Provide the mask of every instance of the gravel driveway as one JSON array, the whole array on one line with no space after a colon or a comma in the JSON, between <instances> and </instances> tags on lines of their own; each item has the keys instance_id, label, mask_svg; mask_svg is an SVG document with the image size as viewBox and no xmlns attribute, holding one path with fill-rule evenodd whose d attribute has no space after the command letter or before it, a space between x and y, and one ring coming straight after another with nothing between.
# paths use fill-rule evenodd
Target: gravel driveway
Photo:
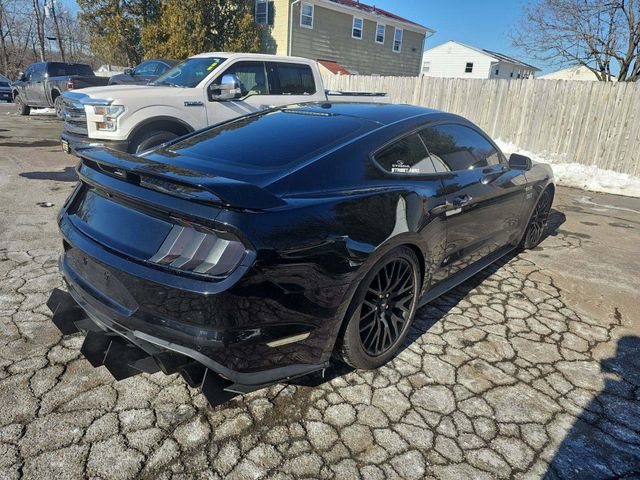
<instances>
[{"instance_id":1,"label":"gravel driveway","mask_svg":"<svg viewBox=\"0 0 640 480\"><path fill-rule=\"evenodd\" d=\"M339 367L295 385L279 385L238 398L216 408L209 407L201 392L190 388L178 375L143 374L116 383L105 368L94 369L80 354L81 334L61 338L45 305L50 290L63 284L56 268L60 245L55 223L55 213L73 187L75 159L60 152L55 140L61 123L50 117L19 118L2 109L0 113L0 414L0 479L25 478L291 478L545 478L640 477L640 302L637 291L640 280L640 200L559 188L548 236L538 249L508 258L420 311L402 353L390 363L377 371L353 372Z\"/></svg>"}]
</instances>

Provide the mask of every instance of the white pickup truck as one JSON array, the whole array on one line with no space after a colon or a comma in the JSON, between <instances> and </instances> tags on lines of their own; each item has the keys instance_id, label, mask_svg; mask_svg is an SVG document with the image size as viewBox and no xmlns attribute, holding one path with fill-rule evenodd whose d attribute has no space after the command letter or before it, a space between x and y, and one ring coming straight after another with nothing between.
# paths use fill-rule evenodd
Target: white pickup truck
<instances>
[{"instance_id":1,"label":"white pickup truck","mask_svg":"<svg viewBox=\"0 0 640 480\"><path fill-rule=\"evenodd\" d=\"M112 86L82 89L64 94L64 128L61 138L63 150L70 153L87 146L103 146L131 153L138 153L199 129L244 115L274 107L305 102L332 101L385 102L386 96L381 93L354 93L325 91L317 62L302 58L257 54L211 52L190 57L165 73L148 85Z\"/></svg>"}]
</instances>

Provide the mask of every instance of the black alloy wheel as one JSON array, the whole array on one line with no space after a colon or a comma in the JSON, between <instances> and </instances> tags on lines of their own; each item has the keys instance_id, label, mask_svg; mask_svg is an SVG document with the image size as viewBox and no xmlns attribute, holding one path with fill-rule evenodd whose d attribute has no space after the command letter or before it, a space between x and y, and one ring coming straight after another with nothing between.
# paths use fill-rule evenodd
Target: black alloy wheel
<instances>
[{"instance_id":1,"label":"black alloy wheel","mask_svg":"<svg viewBox=\"0 0 640 480\"><path fill-rule=\"evenodd\" d=\"M521 244L523 248L530 249L536 247L542 240L546 229L553 198L550 189L546 189L542 194L535 207L528 226Z\"/></svg>"},{"instance_id":2,"label":"black alloy wheel","mask_svg":"<svg viewBox=\"0 0 640 480\"><path fill-rule=\"evenodd\" d=\"M342 358L352 367L366 369L375 368L387 362L394 354L404 339L415 314L420 287L420 270L415 253L407 247L402 247L384 256L369 273L365 278L354 296L352 314L344 334L342 349Z\"/></svg>"}]
</instances>

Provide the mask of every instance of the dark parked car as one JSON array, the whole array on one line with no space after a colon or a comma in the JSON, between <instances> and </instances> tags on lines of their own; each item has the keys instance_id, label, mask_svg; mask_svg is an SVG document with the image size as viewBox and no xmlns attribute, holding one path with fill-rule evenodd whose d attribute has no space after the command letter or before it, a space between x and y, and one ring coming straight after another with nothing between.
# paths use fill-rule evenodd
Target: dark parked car
<instances>
[{"instance_id":1,"label":"dark parked car","mask_svg":"<svg viewBox=\"0 0 640 480\"><path fill-rule=\"evenodd\" d=\"M116 75L110 78L109 85L129 84L140 85L144 85L157 78L166 71L178 63L174 60L160 59L153 59L142 62L134 68L125 69L124 73Z\"/></svg>"},{"instance_id":2,"label":"dark parked car","mask_svg":"<svg viewBox=\"0 0 640 480\"><path fill-rule=\"evenodd\" d=\"M80 181L58 216L65 249L59 264L70 294L55 290L49 302L55 324L66 334L79 329L88 333L81 351L95 365L105 365L117 379L145 371L181 372L191 385L200 386L213 405L233 396L322 369L335 357L360 370L375 368L388 361L401 346L418 307L430 301L518 247L535 247L541 240L555 191L551 168L514 154L507 160L492 140L472 123L459 116L407 105L321 103L277 108L206 128L139 156L103 149L81 150Z\"/></svg>"},{"instance_id":3,"label":"dark parked car","mask_svg":"<svg viewBox=\"0 0 640 480\"><path fill-rule=\"evenodd\" d=\"M0 74L0 101L11 102L13 100L11 88L11 84L10 80L6 77Z\"/></svg>"},{"instance_id":4,"label":"dark parked car","mask_svg":"<svg viewBox=\"0 0 640 480\"><path fill-rule=\"evenodd\" d=\"M63 112L62 93L71 90L97 86L106 86L109 78L96 76L89 65L54 62L41 62L30 65L26 70L12 86L12 95L19 115L29 115L31 107L39 108L54 107L58 118L62 118Z\"/></svg>"}]
</instances>

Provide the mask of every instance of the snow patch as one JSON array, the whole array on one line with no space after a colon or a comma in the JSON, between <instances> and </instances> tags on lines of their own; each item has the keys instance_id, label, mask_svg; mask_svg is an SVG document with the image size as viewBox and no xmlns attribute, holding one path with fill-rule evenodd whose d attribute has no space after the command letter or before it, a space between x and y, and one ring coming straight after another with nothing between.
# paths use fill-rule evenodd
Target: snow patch
<instances>
[{"instance_id":1,"label":"snow patch","mask_svg":"<svg viewBox=\"0 0 640 480\"><path fill-rule=\"evenodd\" d=\"M521 149L512 143L497 139L496 143L507 157L512 153L518 153L529 157L535 162L550 164L554 173L556 183L559 185L583 189L589 191L614 194L635 197L640 197L640 178L634 176L600 168L596 166L565 162L561 155L547 154L549 153L538 154Z\"/></svg>"}]
</instances>

